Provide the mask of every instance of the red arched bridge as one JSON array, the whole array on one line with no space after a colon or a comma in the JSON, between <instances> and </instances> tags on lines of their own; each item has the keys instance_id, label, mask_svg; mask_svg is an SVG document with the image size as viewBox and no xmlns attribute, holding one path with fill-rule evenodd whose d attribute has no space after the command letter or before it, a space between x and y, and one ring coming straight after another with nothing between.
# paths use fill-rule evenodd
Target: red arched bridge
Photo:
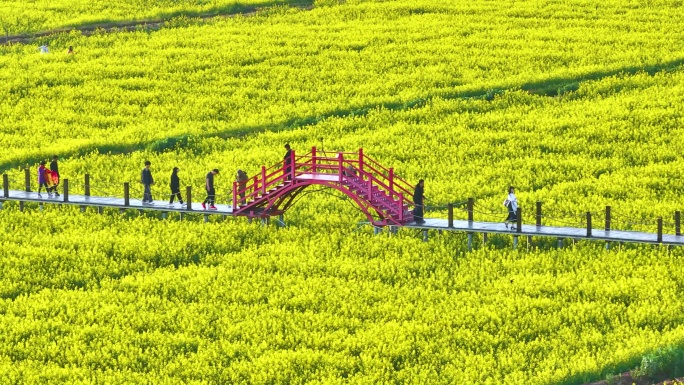
<instances>
[{"instance_id":1,"label":"red arched bridge","mask_svg":"<svg viewBox=\"0 0 684 385\"><path fill-rule=\"evenodd\" d=\"M401 226L413 221L412 207L413 185L395 175L393 168L387 168L364 154L362 148L357 152L338 152L330 155L319 151L315 147L306 155L296 155L294 151L290 152L289 159L268 168L263 166L259 174L242 183L234 182L232 190L232 214L237 216L260 217L268 217L280 215L292 205L298 195L311 186L323 186L337 190L353 200L372 223L379 226L390 225Z\"/></svg>"}]
</instances>

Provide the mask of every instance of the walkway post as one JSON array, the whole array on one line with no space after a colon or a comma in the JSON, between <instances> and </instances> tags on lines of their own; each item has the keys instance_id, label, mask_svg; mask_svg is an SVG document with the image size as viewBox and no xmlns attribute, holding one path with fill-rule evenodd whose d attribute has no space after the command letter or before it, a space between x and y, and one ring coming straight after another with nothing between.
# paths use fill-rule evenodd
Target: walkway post
<instances>
[{"instance_id":1,"label":"walkway post","mask_svg":"<svg viewBox=\"0 0 684 385\"><path fill-rule=\"evenodd\" d=\"M474 199L472 198L468 198L467 203L468 220L469 224L472 224L473 220L473 213Z\"/></svg>"},{"instance_id":2,"label":"walkway post","mask_svg":"<svg viewBox=\"0 0 684 385\"><path fill-rule=\"evenodd\" d=\"M681 235L680 218L680 211L676 211L675 214L675 233L678 237L679 236Z\"/></svg>"},{"instance_id":3,"label":"walkway post","mask_svg":"<svg viewBox=\"0 0 684 385\"><path fill-rule=\"evenodd\" d=\"M85 174L84 179L84 189L85 187L84 195L87 197L89 197L91 193L90 190L90 176L89 174Z\"/></svg>"},{"instance_id":4,"label":"walkway post","mask_svg":"<svg viewBox=\"0 0 684 385\"><path fill-rule=\"evenodd\" d=\"M5 198L8 198L9 196L9 178L7 174L3 174L3 193Z\"/></svg>"},{"instance_id":5,"label":"walkway post","mask_svg":"<svg viewBox=\"0 0 684 385\"><path fill-rule=\"evenodd\" d=\"M313 146L312 149L312 172L315 174L317 171L317 160L316 155L317 157L317 151L315 146Z\"/></svg>"},{"instance_id":6,"label":"walkway post","mask_svg":"<svg viewBox=\"0 0 684 385\"><path fill-rule=\"evenodd\" d=\"M536 204L536 226L538 227L542 226L542 203L541 201L537 201Z\"/></svg>"},{"instance_id":7,"label":"walkway post","mask_svg":"<svg viewBox=\"0 0 684 385\"><path fill-rule=\"evenodd\" d=\"M124 206L129 206L130 204L130 195L129 197L130 190L130 186L129 182L125 182L124 185Z\"/></svg>"},{"instance_id":8,"label":"walkway post","mask_svg":"<svg viewBox=\"0 0 684 385\"><path fill-rule=\"evenodd\" d=\"M187 204L186 209L188 210L192 210L192 187L190 186L186 186L186 202Z\"/></svg>"},{"instance_id":9,"label":"walkway post","mask_svg":"<svg viewBox=\"0 0 684 385\"><path fill-rule=\"evenodd\" d=\"M661 244L662 244L663 232L663 221L662 217L659 217L657 220L657 242Z\"/></svg>"},{"instance_id":10,"label":"walkway post","mask_svg":"<svg viewBox=\"0 0 684 385\"><path fill-rule=\"evenodd\" d=\"M586 214L587 228L587 237L591 237L592 235L592 221L591 212L587 212Z\"/></svg>"},{"instance_id":11,"label":"walkway post","mask_svg":"<svg viewBox=\"0 0 684 385\"><path fill-rule=\"evenodd\" d=\"M338 179L339 183L342 183L343 181L343 175L344 169L343 165L344 159L344 155L341 153L339 153L338 156Z\"/></svg>"},{"instance_id":12,"label":"walkway post","mask_svg":"<svg viewBox=\"0 0 684 385\"><path fill-rule=\"evenodd\" d=\"M521 207L518 207L517 210L517 214L516 212L517 218L516 217L517 222L517 232L520 233L522 232L522 211ZM516 239L517 241L517 236Z\"/></svg>"},{"instance_id":13,"label":"walkway post","mask_svg":"<svg viewBox=\"0 0 684 385\"><path fill-rule=\"evenodd\" d=\"M448 227L453 228L454 224L454 220L453 215L454 211L454 207L453 203L449 203L448 206Z\"/></svg>"},{"instance_id":14,"label":"walkway post","mask_svg":"<svg viewBox=\"0 0 684 385\"><path fill-rule=\"evenodd\" d=\"M27 192L31 192L31 189L30 184L31 186L30 179L30 172L29 168L25 168L25 191Z\"/></svg>"},{"instance_id":15,"label":"walkway post","mask_svg":"<svg viewBox=\"0 0 684 385\"><path fill-rule=\"evenodd\" d=\"M611 206L606 206L605 217L605 231L610 231L611 229Z\"/></svg>"},{"instance_id":16,"label":"walkway post","mask_svg":"<svg viewBox=\"0 0 684 385\"><path fill-rule=\"evenodd\" d=\"M69 181L68 179L64 179L63 184L63 200L64 202L68 202L69 200Z\"/></svg>"}]
</instances>

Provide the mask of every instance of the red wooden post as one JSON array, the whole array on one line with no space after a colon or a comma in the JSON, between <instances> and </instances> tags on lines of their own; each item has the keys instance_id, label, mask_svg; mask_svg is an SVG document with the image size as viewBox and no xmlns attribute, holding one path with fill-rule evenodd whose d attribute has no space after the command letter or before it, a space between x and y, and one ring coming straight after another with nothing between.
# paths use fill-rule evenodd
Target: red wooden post
<instances>
[{"instance_id":1,"label":"red wooden post","mask_svg":"<svg viewBox=\"0 0 684 385\"><path fill-rule=\"evenodd\" d=\"M317 153L315 145L313 148L312 146L312 172L315 173L317 172L317 166L316 168L317 161L317 157L316 159Z\"/></svg>"},{"instance_id":2,"label":"red wooden post","mask_svg":"<svg viewBox=\"0 0 684 385\"><path fill-rule=\"evenodd\" d=\"M399 193L399 220L401 223L404 219L404 198L403 193Z\"/></svg>"},{"instance_id":3,"label":"red wooden post","mask_svg":"<svg viewBox=\"0 0 684 385\"><path fill-rule=\"evenodd\" d=\"M338 153L338 177L339 183L342 183L343 181L343 175L344 167L343 162L344 164L344 157L342 152Z\"/></svg>"},{"instance_id":4,"label":"red wooden post","mask_svg":"<svg viewBox=\"0 0 684 385\"><path fill-rule=\"evenodd\" d=\"M266 167L264 166L262 166L261 175L261 195L264 196L266 195Z\"/></svg>"},{"instance_id":5,"label":"red wooden post","mask_svg":"<svg viewBox=\"0 0 684 385\"><path fill-rule=\"evenodd\" d=\"M238 193L237 188L238 183L235 181L234 183L233 181L232 196L232 206L233 210L236 210L237 208L237 197Z\"/></svg>"},{"instance_id":6,"label":"red wooden post","mask_svg":"<svg viewBox=\"0 0 684 385\"><path fill-rule=\"evenodd\" d=\"M361 147L359 150L359 170L363 172L364 170L364 159L363 150Z\"/></svg>"},{"instance_id":7,"label":"red wooden post","mask_svg":"<svg viewBox=\"0 0 684 385\"><path fill-rule=\"evenodd\" d=\"M294 183L296 172L295 174L296 166L295 161L296 159L295 152L296 151L292 150L291 155L291 163L290 161L291 169L291 174L290 176L293 183Z\"/></svg>"},{"instance_id":8,"label":"red wooden post","mask_svg":"<svg viewBox=\"0 0 684 385\"><path fill-rule=\"evenodd\" d=\"M390 167L389 170L389 193L392 194L394 190L394 171L393 167Z\"/></svg>"}]
</instances>

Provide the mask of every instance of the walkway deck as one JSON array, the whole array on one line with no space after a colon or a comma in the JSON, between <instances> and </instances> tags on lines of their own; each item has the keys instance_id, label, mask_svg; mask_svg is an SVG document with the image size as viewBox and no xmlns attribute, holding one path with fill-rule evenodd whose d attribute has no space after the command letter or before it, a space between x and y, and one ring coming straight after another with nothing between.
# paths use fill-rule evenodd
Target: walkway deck
<instances>
[{"instance_id":1,"label":"walkway deck","mask_svg":"<svg viewBox=\"0 0 684 385\"><path fill-rule=\"evenodd\" d=\"M402 227L424 230L436 230L491 234L507 234L515 236L526 236L583 239L613 242L619 242L672 245L684 246L684 235L663 234L661 243L656 233L614 230L609 231L593 228L589 237L586 228L582 228L547 226L523 225L520 232L506 228L503 223L454 220L453 227L449 227L447 219L426 218L425 223L419 224L412 222ZM176 212L189 214L220 215L229 216L234 214L231 205L217 205L217 210L204 210L199 203L194 202L191 209L176 204L172 207L167 206L168 202L164 201L155 201L153 205L143 205L139 199L130 199L127 206L123 198L104 197L77 195L69 195L68 201L64 201L63 196L50 198L44 192L40 198L36 192L29 192L9 190L9 195L0 197L0 201L8 201L29 202L47 204L61 204L121 209L125 210L129 209L165 212Z\"/></svg>"}]
</instances>

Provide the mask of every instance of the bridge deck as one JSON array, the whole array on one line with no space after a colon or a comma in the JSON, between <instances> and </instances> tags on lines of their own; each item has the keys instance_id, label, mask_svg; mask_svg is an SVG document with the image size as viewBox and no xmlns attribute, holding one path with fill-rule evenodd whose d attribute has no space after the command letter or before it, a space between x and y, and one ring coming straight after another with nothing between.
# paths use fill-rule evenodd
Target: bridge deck
<instances>
[{"instance_id":1,"label":"bridge deck","mask_svg":"<svg viewBox=\"0 0 684 385\"><path fill-rule=\"evenodd\" d=\"M547 226L523 225L520 233L510 229L507 229L503 222L471 222L463 220L453 220L453 227L449 227L447 219L426 218L424 224L409 223L403 227L425 230L461 231L465 232L505 234L523 236L535 236L600 240L619 242L644 243L658 244L657 234L644 232L615 230L607 231L603 229L592 229L592 236L588 237L586 228L582 228ZM229 205L216 205L218 210L204 210L198 202L192 202L192 208L188 209L177 204L172 207L167 206L167 201L155 201L153 205L143 205L140 199L130 199L127 207L123 198L74 195L70 194L67 202L63 201L63 196L56 198L48 198L47 193L43 193L41 198L36 192L29 192L10 190L8 196L0 197L0 201L18 201L48 204L67 204L71 205L126 209L149 210L165 212L176 212L215 215L233 215L233 208ZM661 243L669 245L684 245L684 236L678 236L671 234L663 234Z\"/></svg>"}]
</instances>

